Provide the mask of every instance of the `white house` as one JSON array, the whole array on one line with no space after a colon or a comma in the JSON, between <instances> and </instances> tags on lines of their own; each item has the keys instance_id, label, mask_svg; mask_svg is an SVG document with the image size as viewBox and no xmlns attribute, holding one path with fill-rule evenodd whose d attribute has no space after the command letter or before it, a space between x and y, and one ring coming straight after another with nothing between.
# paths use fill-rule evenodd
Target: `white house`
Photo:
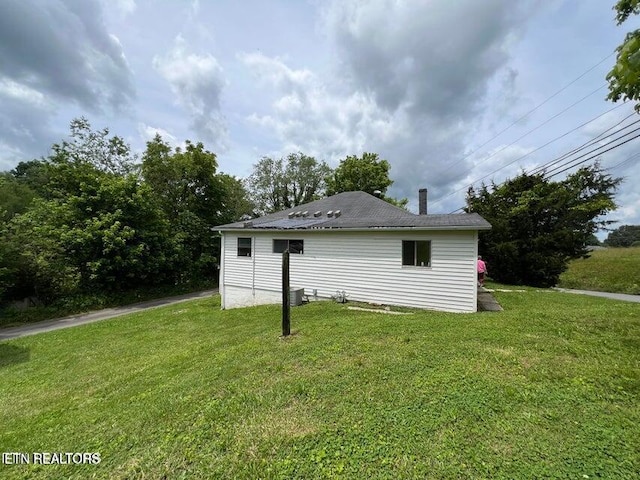
<instances>
[{"instance_id":1,"label":"white house","mask_svg":"<svg viewBox=\"0 0 640 480\"><path fill-rule=\"evenodd\" d=\"M233 223L216 227L222 234L220 289L223 309L282 302L282 252L288 247L290 251L290 283L292 288L304 288L306 295L329 298L338 291L345 291L349 299L380 304L406 306L454 312L475 312L477 308L477 279L476 266L478 231L492 228L479 214L458 214L438 215L426 214L426 188L420 192L420 214L416 215L364 192L346 192L248 221Z\"/></svg>"}]
</instances>

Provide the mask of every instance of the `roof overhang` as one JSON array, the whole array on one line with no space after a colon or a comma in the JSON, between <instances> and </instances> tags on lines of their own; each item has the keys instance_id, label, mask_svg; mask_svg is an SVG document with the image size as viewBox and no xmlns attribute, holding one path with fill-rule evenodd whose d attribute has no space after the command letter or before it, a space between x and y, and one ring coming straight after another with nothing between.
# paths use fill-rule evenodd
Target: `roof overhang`
<instances>
[{"instance_id":1,"label":"roof overhang","mask_svg":"<svg viewBox=\"0 0 640 480\"><path fill-rule=\"evenodd\" d=\"M280 233L297 232L301 233L318 232L370 232L374 231L377 232L384 231L395 232L418 231L471 231L490 230L492 226L431 226L427 227L423 226L415 227L348 227L342 228L332 227L321 228L295 229L259 228L252 227L246 228L233 228L219 229L218 233L233 232L273 233L277 232Z\"/></svg>"}]
</instances>

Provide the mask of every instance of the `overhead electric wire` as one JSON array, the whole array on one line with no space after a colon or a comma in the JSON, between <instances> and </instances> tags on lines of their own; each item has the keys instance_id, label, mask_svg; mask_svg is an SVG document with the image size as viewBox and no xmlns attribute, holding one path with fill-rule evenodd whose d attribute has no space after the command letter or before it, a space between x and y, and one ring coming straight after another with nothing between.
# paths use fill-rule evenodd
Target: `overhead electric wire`
<instances>
[{"instance_id":1,"label":"overhead electric wire","mask_svg":"<svg viewBox=\"0 0 640 480\"><path fill-rule=\"evenodd\" d=\"M575 158L570 159L562 164L557 166L550 170L543 172L542 175L551 177L556 175L558 170L565 169L561 171L566 171L565 167L572 168L585 162L581 159L587 155L596 154L588 158L593 158L602 154L610 150L606 150L601 152L597 151L606 147L627 136L640 131L640 127L619 137L618 137L586 153Z\"/></svg>"},{"instance_id":2,"label":"overhead electric wire","mask_svg":"<svg viewBox=\"0 0 640 480\"><path fill-rule=\"evenodd\" d=\"M604 84L599 87L587 95L582 98L546 120L534 128L530 130L509 144L504 146L497 150L487 157L486 157L475 164L476 166L492 158L499 153L508 148L514 145L518 142L548 123L580 103L596 93L600 90L606 86L606 84Z\"/></svg>"},{"instance_id":3,"label":"overhead electric wire","mask_svg":"<svg viewBox=\"0 0 640 480\"><path fill-rule=\"evenodd\" d=\"M616 124L608 128L593 138L559 157L537 167L528 173L534 174L540 172L553 165L560 162L567 157L576 153L596 143L597 141L611 130L615 128L632 116L636 115L635 111ZM621 128L612 134L616 134L640 122L640 119ZM577 128L571 131L571 132L575 131Z\"/></svg>"},{"instance_id":4,"label":"overhead electric wire","mask_svg":"<svg viewBox=\"0 0 640 480\"><path fill-rule=\"evenodd\" d=\"M640 158L640 152L637 152L621 162L611 167L607 167L606 169L609 170L613 170L621 167L628 163L634 163L630 161L636 159Z\"/></svg>"},{"instance_id":5,"label":"overhead electric wire","mask_svg":"<svg viewBox=\"0 0 640 480\"><path fill-rule=\"evenodd\" d=\"M568 88L607 60L616 53L613 52L588 69L579 76L566 85L539 104L492 137L484 143L466 155L461 159L454 163L448 166L451 167L465 160L472 155L495 139L532 113L534 112Z\"/></svg>"},{"instance_id":6,"label":"overhead electric wire","mask_svg":"<svg viewBox=\"0 0 640 480\"><path fill-rule=\"evenodd\" d=\"M614 107L585 122L578 126L553 139L541 146L521 156L509 163L501 167L504 168L531 155L536 152L557 141L576 131L592 122L613 111L624 106L625 102ZM591 142L600 137L605 133L611 129L614 128L627 119L631 116L636 114L635 112L630 115L617 124L611 127L597 136L592 139L587 143Z\"/></svg>"},{"instance_id":7,"label":"overhead electric wire","mask_svg":"<svg viewBox=\"0 0 640 480\"><path fill-rule=\"evenodd\" d=\"M472 186L476 183L490 176L520 160L548 145L585 126L612 111L623 106L625 102L624 103L616 106L598 115L576 127L562 135L561 135L532 151L506 164L486 175L467 184L463 187L452 192L430 203L432 204L436 204L468 188L468 186ZM549 120L551 120L565 111L566 109L564 111L557 114ZM530 131L521 138L522 138L532 132ZM503 148L503 149L514 144L513 143ZM577 102L578 103L584 99L584 98ZM596 91L602 88L601 86ZM628 115L625 119L630 117ZM612 128L615 128L615 124Z\"/></svg>"},{"instance_id":8,"label":"overhead electric wire","mask_svg":"<svg viewBox=\"0 0 640 480\"><path fill-rule=\"evenodd\" d=\"M622 104L597 116L566 133L552 140L546 144L512 161L487 175L475 180L464 187L434 201L433 203L437 203L454 194L471 187L478 182L490 176L520 160L530 154L594 121L607 113L622 106ZM534 174L538 173L545 168L552 166L573 155L591 146L601 137L614 128L618 126L636 113L634 112L583 144L547 163L537 168L528 173ZM553 172L569 164L574 162L583 157L606 147L619 140L640 130L639 128L615 138L583 155L568 160L563 164L554 168L549 173L553 173L552 177L563 172ZM584 161L576 163L567 169L572 168L601 154L611 150L628 142L626 141L618 145L598 153ZM640 119L621 128L612 134L615 135L639 123ZM451 214L463 209L460 207ZM627 140L629 141L637 138L637 136ZM617 168L617 165L611 168Z\"/></svg>"},{"instance_id":9,"label":"overhead electric wire","mask_svg":"<svg viewBox=\"0 0 640 480\"><path fill-rule=\"evenodd\" d=\"M603 154L616 149L626 144L635 139L640 138L640 132L637 135L613 146L579 161L574 159L558 167L559 171L546 173L547 178L552 178L558 175L598 157ZM640 156L640 152L635 154L616 165L607 169L611 170L617 168ZM622 136L600 147L595 150L608 146L618 140L632 133L640 131L640 128L637 129ZM451 214L464 210L464 207L461 207L449 213Z\"/></svg>"},{"instance_id":10,"label":"overhead electric wire","mask_svg":"<svg viewBox=\"0 0 640 480\"><path fill-rule=\"evenodd\" d=\"M618 144L608 149L598 153L579 162L553 174L548 177L551 178L557 175L586 162L599 156L605 153L621 146L635 139L640 137L640 134L637 135Z\"/></svg>"}]
</instances>

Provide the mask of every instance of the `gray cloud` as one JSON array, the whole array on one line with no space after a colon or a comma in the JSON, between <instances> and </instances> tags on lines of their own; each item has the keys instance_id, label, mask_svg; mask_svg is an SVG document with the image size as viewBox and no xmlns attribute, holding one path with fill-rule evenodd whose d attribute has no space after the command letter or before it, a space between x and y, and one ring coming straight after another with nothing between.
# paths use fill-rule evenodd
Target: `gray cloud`
<instances>
[{"instance_id":1,"label":"gray cloud","mask_svg":"<svg viewBox=\"0 0 640 480\"><path fill-rule=\"evenodd\" d=\"M465 117L483 94L489 80L508 58L509 42L524 18L523 9L506 0L491 0L480 2L475 0L415 2L386 1L360 2L352 1L336 2L327 13L326 20L338 47L344 65L356 84L372 91L381 105L392 110L404 105L419 112L427 112L442 118Z\"/></svg>"},{"instance_id":2,"label":"gray cloud","mask_svg":"<svg viewBox=\"0 0 640 480\"><path fill-rule=\"evenodd\" d=\"M135 96L130 72L122 48L117 39L106 31L100 6L97 2L89 0L5 0L0 3L0 61L3 77L51 96L77 102L80 106L98 111L105 107L122 108Z\"/></svg>"},{"instance_id":3,"label":"gray cloud","mask_svg":"<svg viewBox=\"0 0 640 480\"><path fill-rule=\"evenodd\" d=\"M186 43L182 37L178 35L173 50L164 56L156 56L153 60L153 66L170 85L176 97L177 101L190 115L193 129L202 139L215 143L219 149L226 149L227 127L220 111L221 92L226 84L223 70L216 59L210 54L202 55L188 52Z\"/></svg>"},{"instance_id":4,"label":"gray cloud","mask_svg":"<svg viewBox=\"0 0 640 480\"><path fill-rule=\"evenodd\" d=\"M60 138L60 132L51 125L57 114L64 104L98 113L108 109L119 111L127 108L134 95L131 73L118 40L106 31L99 3L87 0L52 0L48 1L26 0L2 0L0 4L0 134L0 170L8 169L19 161L47 155L50 146Z\"/></svg>"},{"instance_id":5,"label":"gray cloud","mask_svg":"<svg viewBox=\"0 0 640 480\"><path fill-rule=\"evenodd\" d=\"M260 54L245 54L238 58L273 89L268 92L276 95L272 111L264 115L254 114L249 119L276 132L285 146L294 147L311 154L318 152L328 153L334 161L349 154L373 151L390 161L395 182L389 194L409 198L413 203L418 187L428 187L432 198L443 195L466 178L472 168L472 158L463 159L470 131L479 125L492 82L507 69L508 81L517 79L517 71L508 68L509 53L517 32L525 23L529 7L502 0L452 2L444 0L406 2L389 0L369 1L344 0L332 2L323 12L322 24L336 52L335 76L322 78L305 69L293 70L277 58L267 58Z\"/></svg>"},{"instance_id":6,"label":"gray cloud","mask_svg":"<svg viewBox=\"0 0 640 480\"><path fill-rule=\"evenodd\" d=\"M478 123L491 80L508 63L510 46L526 18L527 7L503 0L480 2L473 0L456 1L438 0L427 2L400 2L383 0L376 2L336 1L325 15L325 21L336 44L342 68L348 75L354 87L371 93L382 108L392 111L406 111L409 141L390 142L380 147L387 152L394 167L395 184L391 192L414 199L416 188L427 185L436 197L445 192L448 185L464 178L471 167L470 158L463 162L467 131ZM510 69L509 74L514 77L518 74Z\"/></svg>"}]
</instances>

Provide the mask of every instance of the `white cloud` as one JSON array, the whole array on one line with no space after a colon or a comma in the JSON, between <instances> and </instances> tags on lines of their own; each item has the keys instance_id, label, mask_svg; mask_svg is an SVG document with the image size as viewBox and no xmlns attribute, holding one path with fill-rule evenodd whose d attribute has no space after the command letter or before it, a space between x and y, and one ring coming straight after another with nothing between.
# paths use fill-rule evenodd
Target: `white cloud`
<instances>
[{"instance_id":1,"label":"white cloud","mask_svg":"<svg viewBox=\"0 0 640 480\"><path fill-rule=\"evenodd\" d=\"M192 127L199 136L208 141L215 143L218 148L224 149L227 141L227 127L220 110L221 95L226 83L223 70L216 58L209 54L201 55L187 52L186 41L179 35L175 41L174 48L165 56L155 56L153 60L153 66L170 85L178 103L188 112L192 122Z\"/></svg>"},{"instance_id":2,"label":"white cloud","mask_svg":"<svg viewBox=\"0 0 640 480\"><path fill-rule=\"evenodd\" d=\"M335 85L328 85L307 69L296 70L289 67L280 58L269 58L261 54L243 54L238 57L251 71L256 79L275 97L270 113L261 115L255 112L247 118L250 122L270 130L275 133L283 144L283 152L299 150L324 160L336 160L347 155L372 150L375 143L384 142L404 136L404 120L402 114L389 113L378 107L371 96L361 92L339 92Z\"/></svg>"},{"instance_id":3,"label":"white cloud","mask_svg":"<svg viewBox=\"0 0 640 480\"><path fill-rule=\"evenodd\" d=\"M260 82L270 84L279 89L285 91L291 90L304 92L304 89L312 82L313 76L312 72L306 69L296 70L290 68L279 58L270 58L261 53L242 53L238 55L239 60L252 70L255 76Z\"/></svg>"},{"instance_id":4,"label":"white cloud","mask_svg":"<svg viewBox=\"0 0 640 480\"><path fill-rule=\"evenodd\" d=\"M156 135L160 135L164 141L168 142L171 146L180 146L180 142L177 141L176 137L167 131L161 128L157 127L150 126L143 123L138 123L138 131L144 142L150 141L154 139Z\"/></svg>"},{"instance_id":5,"label":"white cloud","mask_svg":"<svg viewBox=\"0 0 640 480\"><path fill-rule=\"evenodd\" d=\"M121 16L125 16L130 15L135 12L137 6L135 0L110 0L106 1L102 0L106 7L113 5L117 9Z\"/></svg>"},{"instance_id":6,"label":"white cloud","mask_svg":"<svg viewBox=\"0 0 640 480\"><path fill-rule=\"evenodd\" d=\"M0 77L0 97L4 96L12 99L16 101L31 105L31 106L41 108L51 108L52 106L51 102L47 100L44 94L36 89L29 86L21 84L5 77Z\"/></svg>"}]
</instances>

